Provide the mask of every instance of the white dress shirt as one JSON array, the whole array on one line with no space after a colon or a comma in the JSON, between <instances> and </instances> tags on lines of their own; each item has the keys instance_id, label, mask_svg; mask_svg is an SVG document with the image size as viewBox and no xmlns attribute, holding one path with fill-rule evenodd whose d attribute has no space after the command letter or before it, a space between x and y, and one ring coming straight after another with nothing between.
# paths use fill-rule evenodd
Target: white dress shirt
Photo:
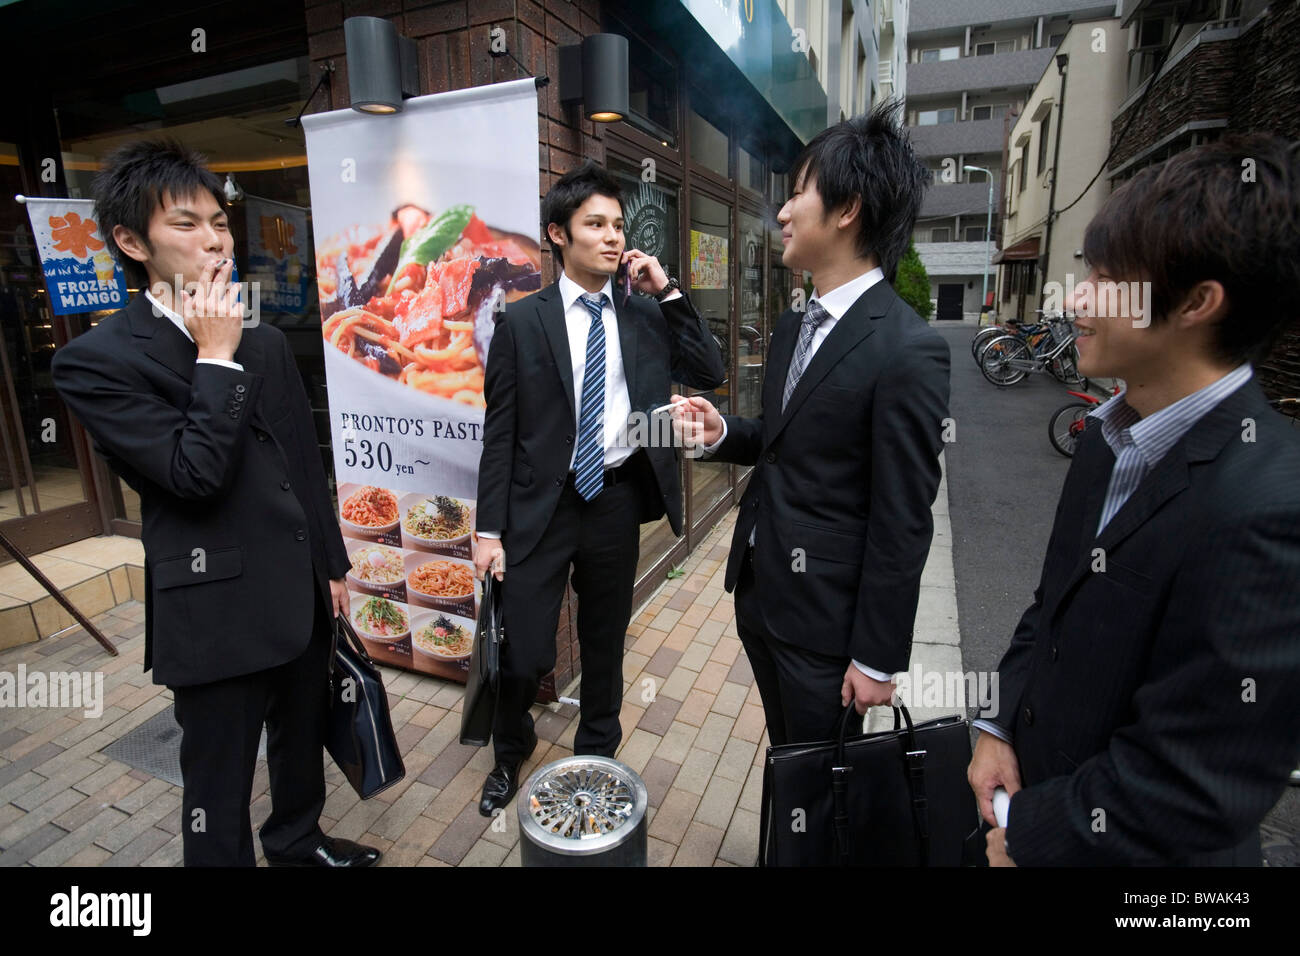
<instances>
[{"instance_id":1,"label":"white dress shirt","mask_svg":"<svg viewBox=\"0 0 1300 956\"><path fill-rule=\"evenodd\" d=\"M183 318L179 314L164 306L149 292L145 292L145 296L152 305L156 315L164 316L172 322L189 341L194 342L193 337L186 326ZM243 371L243 366L237 362L216 359L200 358L195 361L200 363L221 365L239 371Z\"/></svg>"},{"instance_id":2,"label":"white dress shirt","mask_svg":"<svg viewBox=\"0 0 1300 956\"><path fill-rule=\"evenodd\" d=\"M604 468L608 470L622 465L638 449L628 443L628 421L632 411L622 354L616 314L612 304L614 293L612 280L607 280L601 292L605 297L602 313L602 323L605 333L605 394L603 426ZM592 321L591 314L579 298L588 292L563 272L558 281L565 318L574 383L574 406L576 416L581 417L581 399L586 369L587 340ZM478 530L479 538L500 538L500 530ZM570 471L574 471L578 442L576 433L569 465ZM675 290L663 299L667 301L680 297L681 293Z\"/></svg>"},{"instance_id":3,"label":"white dress shirt","mask_svg":"<svg viewBox=\"0 0 1300 956\"><path fill-rule=\"evenodd\" d=\"M815 330L804 370L810 365L816 352L838 322L854 303L871 287L884 278L882 269L878 267L862 274L823 295L814 290L811 301L815 300L825 309L829 317ZM853 664L863 673L875 680L886 682L892 680L892 674L869 667L854 659ZM711 454L725 441L727 434L727 425L724 417L722 434L717 442L702 449L707 454ZM751 529L750 547L755 543L755 532Z\"/></svg>"}]
</instances>

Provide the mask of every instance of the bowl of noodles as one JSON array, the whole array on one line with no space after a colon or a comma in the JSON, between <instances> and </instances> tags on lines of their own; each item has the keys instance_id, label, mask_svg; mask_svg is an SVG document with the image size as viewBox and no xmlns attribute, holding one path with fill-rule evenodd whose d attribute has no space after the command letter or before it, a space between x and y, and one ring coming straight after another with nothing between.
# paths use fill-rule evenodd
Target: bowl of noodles
<instances>
[{"instance_id":1,"label":"bowl of noodles","mask_svg":"<svg viewBox=\"0 0 1300 956\"><path fill-rule=\"evenodd\" d=\"M447 558L432 558L426 554L407 554L404 559L406 570L406 585L408 600L412 605L455 613L470 617L474 617L476 585L473 566L470 561Z\"/></svg>"},{"instance_id":2,"label":"bowl of noodles","mask_svg":"<svg viewBox=\"0 0 1300 956\"><path fill-rule=\"evenodd\" d=\"M342 484L339 489L340 514L345 534L370 539L393 535L397 528L400 516L397 495L390 490L370 485Z\"/></svg>"},{"instance_id":3,"label":"bowl of noodles","mask_svg":"<svg viewBox=\"0 0 1300 956\"><path fill-rule=\"evenodd\" d=\"M412 632L412 652L434 661L455 662L467 660L471 655L476 624L468 618L439 612L421 614L414 618Z\"/></svg>"},{"instance_id":4,"label":"bowl of noodles","mask_svg":"<svg viewBox=\"0 0 1300 956\"><path fill-rule=\"evenodd\" d=\"M361 638L384 645L391 645L409 636L410 632L408 612L403 605L382 597L357 597L352 603L352 623Z\"/></svg>"},{"instance_id":5,"label":"bowl of noodles","mask_svg":"<svg viewBox=\"0 0 1300 956\"><path fill-rule=\"evenodd\" d=\"M470 557L470 536L473 520L473 507L464 500L444 495L411 495L403 498L400 504L402 516L401 523L403 547L448 553L463 557Z\"/></svg>"},{"instance_id":6,"label":"bowl of noodles","mask_svg":"<svg viewBox=\"0 0 1300 956\"><path fill-rule=\"evenodd\" d=\"M379 544L347 540L348 554L351 566L346 576L350 589L404 601L406 573L402 553L399 549Z\"/></svg>"}]
</instances>

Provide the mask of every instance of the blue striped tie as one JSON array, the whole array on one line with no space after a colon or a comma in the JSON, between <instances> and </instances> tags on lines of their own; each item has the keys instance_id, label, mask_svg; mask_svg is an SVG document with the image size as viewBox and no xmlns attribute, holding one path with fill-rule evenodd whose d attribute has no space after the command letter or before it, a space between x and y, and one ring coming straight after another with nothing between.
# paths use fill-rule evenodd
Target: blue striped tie
<instances>
[{"instance_id":1,"label":"blue striped tie","mask_svg":"<svg viewBox=\"0 0 1300 956\"><path fill-rule=\"evenodd\" d=\"M593 500L604 488L604 440L605 368L605 333L602 319L603 305L606 298L603 293L598 295L583 295L579 297L592 317L587 339L586 359L580 408L578 443L575 459L575 489L584 500Z\"/></svg>"}]
</instances>

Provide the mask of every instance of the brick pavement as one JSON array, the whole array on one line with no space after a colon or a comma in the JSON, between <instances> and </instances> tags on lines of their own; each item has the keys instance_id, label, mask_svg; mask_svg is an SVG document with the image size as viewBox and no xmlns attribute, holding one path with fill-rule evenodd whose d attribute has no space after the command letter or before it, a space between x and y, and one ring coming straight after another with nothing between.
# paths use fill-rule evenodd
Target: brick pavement
<instances>
[{"instance_id":1,"label":"brick pavement","mask_svg":"<svg viewBox=\"0 0 1300 956\"><path fill-rule=\"evenodd\" d=\"M649 861L660 866L752 865L757 854L762 762L767 740L757 686L737 636L731 597L722 582L734 508L641 610L628 628L624 664L623 741L618 758L643 776L649 792ZM141 672L144 606L132 601L96 617L96 623L118 642L120 657L108 658L82 630L0 652L0 670L93 668L104 672L104 713L94 720L75 710L0 709L0 865L116 865L173 866L181 863L180 788L106 757L100 749L168 705L171 695ZM384 668L394 725L405 756L407 775L402 782L368 801L360 801L331 760L327 760L327 798L321 822L325 832L379 846L389 866L512 866L521 862L514 805L494 823L477 814L477 800L491 761L491 748L468 748L457 743L463 687L434 678ZM578 710L569 704L533 707L541 743L522 773L572 753ZM265 762L255 776L252 809L254 829L270 812Z\"/></svg>"}]
</instances>

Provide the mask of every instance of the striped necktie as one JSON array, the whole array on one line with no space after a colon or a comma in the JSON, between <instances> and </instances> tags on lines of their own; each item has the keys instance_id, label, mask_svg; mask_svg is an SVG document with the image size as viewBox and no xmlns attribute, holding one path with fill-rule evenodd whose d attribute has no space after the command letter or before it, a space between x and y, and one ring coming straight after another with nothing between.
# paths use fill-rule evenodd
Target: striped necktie
<instances>
[{"instance_id":1,"label":"striped necktie","mask_svg":"<svg viewBox=\"0 0 1300 956\"><path fill-rule=\"evenodd\" d=\"M575 460L575 489L584 500L593 500L604 488L604 440L605 372L606 365L605 346L606 338L602 319L603 305L606 298L603 293L596 295L581 295L580 299L590 314L591 322L587 338L586 358L580 407L578 442Z\"/></svg>"},{"instance_id":2,"label":"striped necktie","mask_svg":"<svg viewBox=\"0 0 1300 956\"><path fill-rule=\"evenodd\" d=\"M812 342L817 328L831 316L816 299L809 301L807 310L802 320L795 349L789 369L782 397L782 410L783 412L796 388L810 358Z\"/></svg>"}]
</instances>

